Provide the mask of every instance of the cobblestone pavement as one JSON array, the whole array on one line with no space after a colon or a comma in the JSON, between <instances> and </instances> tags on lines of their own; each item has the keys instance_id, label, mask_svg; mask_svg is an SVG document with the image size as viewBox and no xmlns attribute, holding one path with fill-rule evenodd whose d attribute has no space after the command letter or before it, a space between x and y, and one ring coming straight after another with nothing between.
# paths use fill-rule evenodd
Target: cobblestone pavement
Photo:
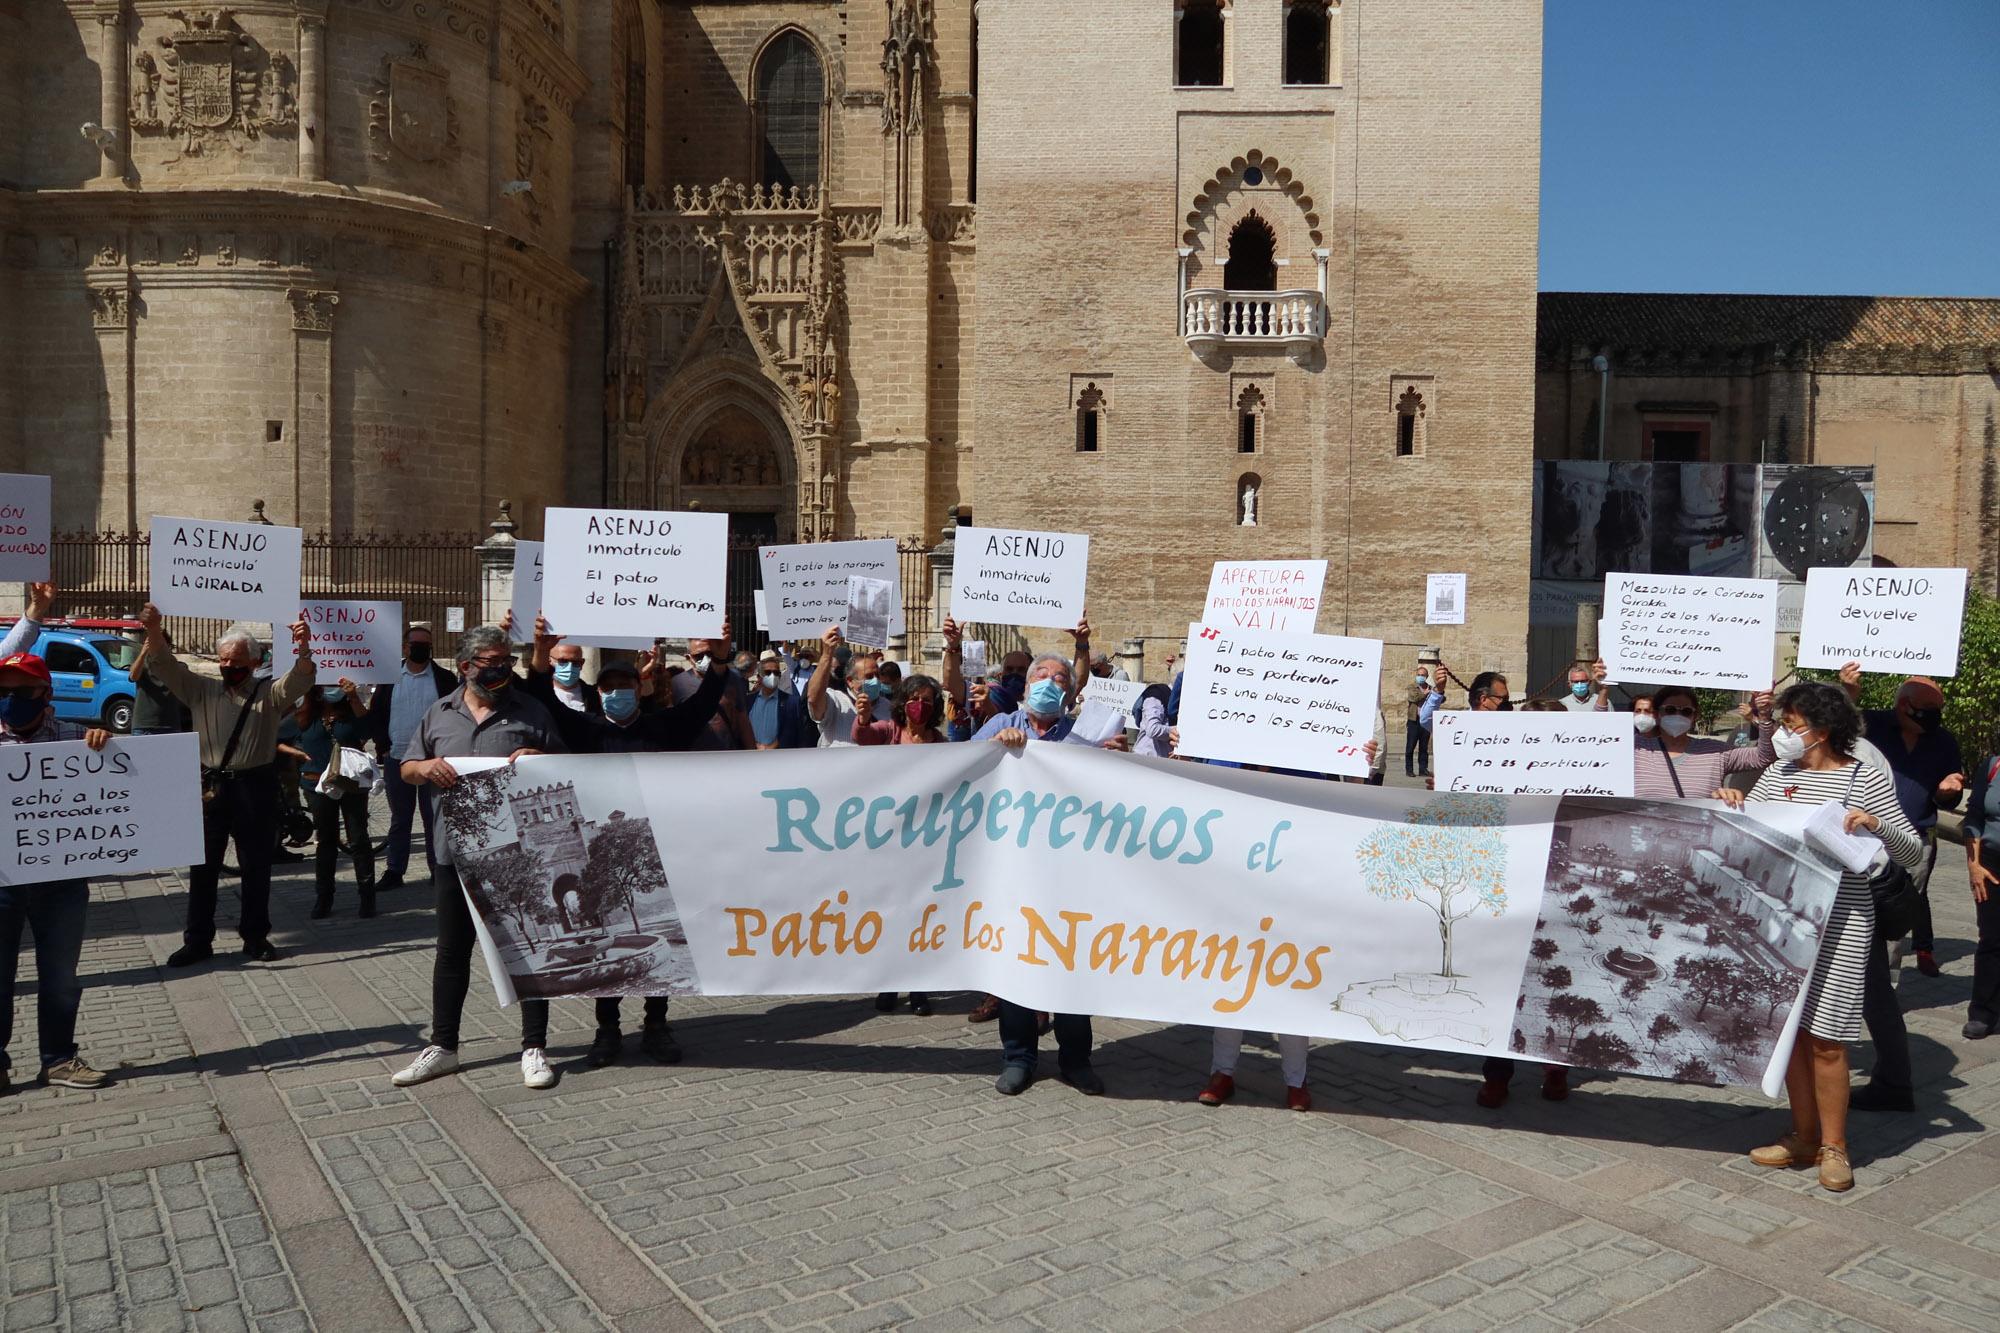
<instances>
[{"instance_id":1,"label":"cobblestone pavement","mask_svg":"<svg viewBox=\"0 0 2000 1333\"><path fill-rule=\"evenodd\" d=\"M675 1022L688 1062L663 1069L637 1053L609 1070L586 1070L587 1006L557 1004L553 1055L563 1080L549 1093L519 1086L515 1022L476 981L465 1026L467 1071L406 1094L386 1076L419 1042L428 1007L431 890L412 886L383 895L384 916L362 923L345 891L332 920L309 921L310 874L291 867L274 894L282 962L247 966L234 957L167 978L186 886L173 874L98 884L93 897L82 1042L118 1083L98 1094L25 1087L0 1105L0 1328L535 1330L1155 1329L1226 1322L1229 1329L1993 1329L2000 1326L2000 1135L2000 1044L1958 1038L1971 964L1969 900L1956 874L1939 872L1940 979L1901 974L1922 1085L1917 1115L1855 1117L1857 1189L1829 1197L1805 1174L1758 1172L1741 1153L1781 1130L1781 1115L1753 1094L1586 1077L1566 1104L1543 1103L1528 1076L1500 1112L1474 1106L1475 1061L1378 1047L1319 1045L1313 1056L1314 1114L1284 1112L1274 1048L1253 1039L1234 1104L1209 1111L1191 1100L1206 1076L1206 1031L1101 1019L1097 1060L1111 1095L1085 1100L1051 1078L1013 1101L995 1096L996 1034L963 1022L970 996L947 997L935 1018L876 1015L868 998L676 1001ZM29 996L17 1007L16 1058L33 1031Z\"/></svg>"}]
</instances>

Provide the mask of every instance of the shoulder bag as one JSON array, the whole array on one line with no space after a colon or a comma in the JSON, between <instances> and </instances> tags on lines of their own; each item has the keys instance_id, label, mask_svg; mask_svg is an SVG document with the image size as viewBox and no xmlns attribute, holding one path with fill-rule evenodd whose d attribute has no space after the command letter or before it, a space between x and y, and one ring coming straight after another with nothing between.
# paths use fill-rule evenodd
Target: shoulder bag
<instances>
[{"instance_id":1,"label":"shoulder bag","mask_svg":"<svg viewBox=\"0 0 2000 1333\"><path fill-rule=\"evenodd\" d=\"M202 800L206 802L214 800L219 793L222 783L227 781L227 766L234 754L264 681L254 681L252 688L240 710L237 720L227 741L218 766L202 768Z\"/></svg>"},{"instance_id":2,"label":"shoulder bag","mask_svg":"<svg viewBox=\"0 0 2000 1333\"><path fill-rule=\"evenodd\" d=\"M1908 871L1891 857L1883 868L1869 875L1868 886L1875 910L1877 939L1892 944L1912 932L1922 905L1915 881ZM1851 808L1854 790L1862 765L1857 761L1843 804Z\"/></svg>"}]
</instances>

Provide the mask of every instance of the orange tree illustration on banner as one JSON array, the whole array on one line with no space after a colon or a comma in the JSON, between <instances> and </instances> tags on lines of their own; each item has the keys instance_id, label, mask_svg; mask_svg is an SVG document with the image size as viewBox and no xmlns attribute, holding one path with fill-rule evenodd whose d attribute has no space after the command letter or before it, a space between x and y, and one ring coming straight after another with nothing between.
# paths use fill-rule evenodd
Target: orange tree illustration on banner
<instances>
[{"instance_id":1,"label":"orange tree illustration on banner","mask_svg":"<svg viewBox=\"0 0 2000 1333\"><path fill-rule=\"evenodd\" d=\"M1460 975L1453 970L1453 934L1456 923L1483 909L1498 917L1506 911L1506 845L1498 827L1506 822L1506 802L1494 796L1446 794L1406 812L1405 823L1378 829L1359 844L1358 859L1367 891L1386 901L1414 901L1436 915L1441 951L1440 975L1450 978Z\"/></svg>"}]
</instances>

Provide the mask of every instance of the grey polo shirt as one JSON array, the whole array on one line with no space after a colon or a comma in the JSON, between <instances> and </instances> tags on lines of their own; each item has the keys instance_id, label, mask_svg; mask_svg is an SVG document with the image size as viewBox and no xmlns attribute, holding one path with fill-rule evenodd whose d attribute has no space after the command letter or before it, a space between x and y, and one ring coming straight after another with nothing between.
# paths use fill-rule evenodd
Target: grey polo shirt
<instances>
[{"instance_id":1,"label":"grey polo shirt","mask_svg":"<svg viewBox=\"0 0 2000 1333\"><path fill-rule=\"evenodd\" d=\"M465 705L463 688L452 692L431 705L398 762L460 757L505 758L524 748L560 754L567 751L550 715L538 701L523 694L518 684L501 691L485 719L477 722ZM450 846L441 820L436 861L451 865Z\"/></svg>"}]
</instances>

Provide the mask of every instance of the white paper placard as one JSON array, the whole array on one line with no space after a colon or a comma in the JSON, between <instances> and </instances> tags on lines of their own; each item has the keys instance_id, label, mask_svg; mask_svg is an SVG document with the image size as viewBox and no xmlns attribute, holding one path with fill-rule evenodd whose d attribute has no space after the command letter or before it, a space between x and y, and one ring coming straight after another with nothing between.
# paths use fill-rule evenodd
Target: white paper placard
<instances>
[{"instance_id":1,"label":"white paper placard","mask_svg":"<svg viewBox=\"0 0 2000 1333\"><path fill-rule=\"evenodd\" d=\"M893 587L888 580L853 574L848 580L848 591L842 617L843 633L848 640L865 646L881 648L887 645L890 621L889 606Z\"/></svg>"},{"instance_id":2,"label":"white paper placard","mask_svg":"<svg viewBox=\"0 0 2000 1333\"><path fill-rule=\"evenodd\" d=\"M1100 701L1128 716L1146 686L1143 681L1121 680L1091 676L1084 681L1083 698L1087 701Z\"/></svg>"},{"instance_id":3,"label":"white paper placard","mask_svg":"<svg viewBox=\"0 0 2000 1333\"><path fill-rule=\"evenodd\" d=\"M537 615L546 615L543 605L545 545L538 541L516 540L511 608L514 619L514 638L520 642L531 642ZM651 648L655 642L652 636L616 636L586 637L565 635L566 640L584 646L615 649L642 650ZM547 616L553 633L564 634L553 616Z\"/></svg>"},{"instance_id":4,"label":"white paper placard","mask_svg":"<svg viewBox=\"0 0 2000 1333\"><path fill-rule=\"evenodd\" d=\"M1084 614L1090 540L1089 535L968 527L956 531L951 617L962 624L1070 628L1079 622Z\"/></svg>"},{"instance_id":5,"label":"white paper placard","mask_svg":"<svg viewBox=\"0 0 2000 1333\"><path fill-rule=\"evenodd\" d=\"M1365 776L1370 767L1361 747L1373 737L1380 688L1382 641L1339 636L1242 632L1191 624L1180 714L1181 754L1318 773Z\"/></svg>"},{"instance_id":6,"label":"white paper placard","mask_svg":"<svg viewBox=\"0 0 2000 1333\"><path fill-rule=\"evenodd\" d=\"M849 579L856 575L885 581L890 585L888 635L905 633L900 559L895 539L863 540L767 546L759 549L759 567L766 599L770 635L783 639L818 639L829 626L843 624L848 605Z\"/></svg>"},{"instance_id":7,"label":"white paper placard","mask_svg":"<svg viewBox=\"0 0 2000 1333\"><path fill-rule=\"evenodd\" d=\"M983 640L961 640L961 672L968 683L981 679L987 675L989 670L988 644Z\"/></svg>"},{"instance_id":8,"label":"white paper placard","mask_svg":"<svg viewBox=\"0 0 2000 1333\"><path fill-rule=\"evenodd\" d=\"M719 637L725 618L728 515L724 513L551 507L545 514L543 609L552 625L582 644L599 643L603 636L630 638L636 630L647 637Z\"/></svg>"},{"instance_id":9,"label":"white paper placard","mask_svg":"<svg viewBox=\"0 0 2000 1333\"><path fill-rule=\"evenodd\" d=\"M1323 560L1274 560L1266 561L1215 561L1201 619L1204 624L1241 630L1304 633L1314 632L1325 583L1327 562Z\"/></svg>"},{"instance_id":10,"label":"white paper placard","mask_svg":"<svg viewBox=\"0 0 2000 1333\"><path fill-rule=\"evenodd\" d=\"M1079 709L1064 740L1067 743L1100 747L1105 741L1123 735L1129 716L1101 698L1086 697Z\"/></svg>"},{"instance_id":11,"label":"white paper placard","mask_svg":"<svg viewBox=\"0 0 2000 1333\"><path fill-rule=\"evenodd\" d=\"M753 589L753 608L756 627L759 632L769 634L769 623L767 601L767 596L764 589Z\"/></svg>"},{"instance_id":12,"label":"white paper placard","mask_svg":"<svg viewBox=\"0 0 2000 1333\"><path fill-rule=\"evenodd\" d=\"M76 878L98 878L201 863L203 857L198 742L193 732L141 737L117 736L99 753L79 741L7 747L0 757L0 885L26 884Z\"/></svg>"},{"instance_id":13,"label":"white paper placard","mask_svg":"<svg viewBox=\"0 0 2000 1333\"><path fill-rule=\"evenodd\" d=\"M295 527L154 516L150 526L150 598L163 614L273 622L278 634L300 595L301 530Z\"/></svg>"},{"instance_id":14,"label":"white paper placard","mask_svg":"<svg viewBox=\"0 0 2000 1333\"><path fill-rule=\"evenodd\" d=\"M451 606L446 608L446 632L451 633L463 633L466 628L466 608L458 606Z\"/></svg>"},{"instance_id":15,"label":"white paper placard","mask_svg":"<svg viewBox=\"0 0 2000 1333\"><path fill-rule=\"evenodd\" d=\"M1967 570L1940 568L1853 569L1849 568L1814 568L1807 571L1797 664L1801 666L1835 668L1856 661L1865 669L1904 675L1953 676L1956 672L1963 623Z\"/></svg>"},{"instance_id":16,"label":"white paper placard","mask_svg":"<svg viewBox=\"0 0 2000 1333\"><path fill-rule=\"evenodd\" d=\"M1468 575L1463 573L1433 573L1426 576L1426 625L1462 625L1466 623L1466 600Z\"/></svg>"},{"instance_id":17,"label":"white paper placard","mask_svg":"<svg viewBox=\"0 0 2000 1333\"><path fill-rule=\"evenodd\" d=\"M305 621L311 629L316 684L332 685L345 678L361 686L396 682L401 671L403 633L402 602L304 598L288 619ZM289 671L294 658L290 637L283 625L275 625L272 652L274 674L281 677Z\"/></svg>"},{"instance_id":18,"label":"white paper placard","mask_svg":"<svg viewBox=\"0 0 2000 1333\"><path fill-rule=\"evenodd\" d=\"M1634 731L1629 714L1610 712L1439 711L1433 715L1433 759L1436 790L1495 794L1632 796L1634 792Z\"/></svg>"},{"instance_id":19,"label":"white paper placard","mask_svg":"<svg viewBox=\"0 0 2000 1333\"><path fill-rule=\"evenodd\" d=\"M1775 580L1616 573L1607 575L1600 648L1611 681L1685 684L1700 687L1756 691L1770 687L1779 590Z\"/></svg>"},{"instance_id":20,"label":"white paper placard","mask_svg":"<svg viewBox=\"0 0 2000 1333\"><path fill-rule=\"evenodd\" d=\"M52 524L52 488L49 476L28 474L0 474L0 582L47 582L50 577L50 547Z\"/></svg>"}]
</instances>

